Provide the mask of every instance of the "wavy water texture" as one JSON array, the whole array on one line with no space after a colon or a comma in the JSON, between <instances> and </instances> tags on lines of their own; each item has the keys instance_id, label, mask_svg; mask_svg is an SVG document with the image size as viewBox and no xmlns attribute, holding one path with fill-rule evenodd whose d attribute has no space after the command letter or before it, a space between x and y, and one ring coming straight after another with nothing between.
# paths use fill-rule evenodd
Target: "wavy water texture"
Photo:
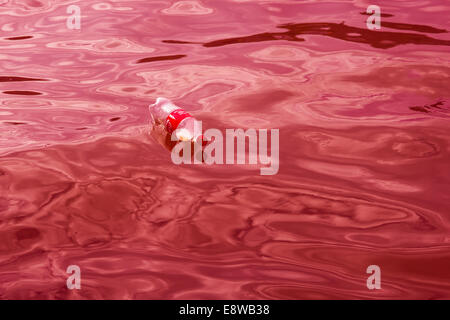
<instances>
[{"instance_id":1,"label":"wavy water texture","mask_svg":"<svg viewBox=\"0 0 450 320\"><path fill-rule=\"evenodd\" d=\"M448 1L296 1L292 0L96 1L0 0L0 299L450 299L450 290L450 33ZM271 128L280 129L280 169L277 175L261 176L256 165L173 165L169 154L150 137L148 106L160 95L171 99L212 128ZM376 3L382 10L381 30L368 30L366 8ZM69 290L66 285L68 265L79 265L82 273L81 290ZM368 265L381 267L381 290L367 290ZM68 5L78 5L81 10L81 30L67 29Z\"/></svg>"}]
</instances>

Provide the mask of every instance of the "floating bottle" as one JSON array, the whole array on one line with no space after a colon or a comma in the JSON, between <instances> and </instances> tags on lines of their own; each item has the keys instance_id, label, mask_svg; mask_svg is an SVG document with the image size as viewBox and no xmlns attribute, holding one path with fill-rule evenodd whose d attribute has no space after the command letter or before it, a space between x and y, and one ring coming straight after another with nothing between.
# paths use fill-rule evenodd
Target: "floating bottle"
<instances>
[{"instance_id":1,"label":"floating bottle","mask_svg":"<svg viewBox=\"0 0 450 320\"><path fill-rule=\"evenodd\" d=\"M192 144L199 143L202 147L206 145L206 141L203 141L202 128L202 123L184 110L173 103L168 99L161 97L157 99L155 103L149 106L152 128L151 135L162 145L166 148L171 151L178 142L191 142Z\"/></svg>"}]
</instances>

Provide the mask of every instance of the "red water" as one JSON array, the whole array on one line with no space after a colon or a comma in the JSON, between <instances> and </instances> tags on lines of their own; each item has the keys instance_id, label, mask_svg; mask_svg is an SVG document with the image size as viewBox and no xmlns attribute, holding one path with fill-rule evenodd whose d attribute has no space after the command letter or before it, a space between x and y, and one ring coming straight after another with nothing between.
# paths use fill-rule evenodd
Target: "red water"
<instances>
[{"instance_id":1,"label":"red water","mask_svg":"<svg viewBox=\"0 0 450 320\"><path fill-rule=\"evenodd\" d=\"M450 299L450 43L449 2L444 0L424 1L292 1L208 0L196 1L78 1L82 14L80 31L66 28L67 7L77 1L0 0L0 299L352 299ZM255 166L172 165L169 153L149 137L147 106L160 96L172 99L211 128L280 128L280 170L276 176L261 176ZM382 30L367 30L365 9L373 3L382 7ZM368 290L366 268L373 263L381 268L381 290ZM81 290L66 289L67 267L74 264L81 268Z\"/></svg>"}]
</instances>

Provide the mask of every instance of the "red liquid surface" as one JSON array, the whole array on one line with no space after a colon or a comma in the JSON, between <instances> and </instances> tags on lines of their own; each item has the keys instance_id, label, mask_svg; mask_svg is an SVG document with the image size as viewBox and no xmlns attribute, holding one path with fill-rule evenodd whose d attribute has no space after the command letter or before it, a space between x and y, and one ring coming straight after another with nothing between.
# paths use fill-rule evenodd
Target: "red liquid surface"
<instances>
[{"instance_id":1,"label":"red liquid surface","mask_svg":"<svg viewBox=\"0 0 450 320\"><path fill-rule=\"evenodd\" d=\"M0 299L435 299L450 298L450 33L448 1L210 1L81 1L81 30L69 30L66 25L68 1L0 1ZM150 137L148 106L161 96L171 99L211 128L271 128L280 130L280 169L276 176L262 176L254 165L173 165L168 152ZM382 7L381 30L367 30L365 9L373 3ZM68 290L66 284L68 265L81 267L81 290ZM381 290L368 290L366 285L368 265L381 267Z\"/></svg>"}]
</instances>

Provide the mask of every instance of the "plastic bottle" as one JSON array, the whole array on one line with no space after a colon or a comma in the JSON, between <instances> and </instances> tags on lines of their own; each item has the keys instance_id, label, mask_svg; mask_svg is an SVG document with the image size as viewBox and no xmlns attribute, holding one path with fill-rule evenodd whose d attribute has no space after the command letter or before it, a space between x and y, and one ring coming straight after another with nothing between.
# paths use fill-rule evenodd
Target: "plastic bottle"
<instances>
[{"instance_id":1,"label":"plastic bottle","mask_svg":"<svg viewBox=\"0 0 450 320\"><path fill-rule=\"evenodd\" d=\"M203 139L200 122L187 112L174 104L168 99L160 97L156 101L155 103L149 106L152 124L152 136L168 149L172 150L176 143L180 141L190 141L193 143L200 143L203 147L206 143ZM176 137L178 140L172 141L171 137L174 132Z\"/></svg>"}]
</instances>

